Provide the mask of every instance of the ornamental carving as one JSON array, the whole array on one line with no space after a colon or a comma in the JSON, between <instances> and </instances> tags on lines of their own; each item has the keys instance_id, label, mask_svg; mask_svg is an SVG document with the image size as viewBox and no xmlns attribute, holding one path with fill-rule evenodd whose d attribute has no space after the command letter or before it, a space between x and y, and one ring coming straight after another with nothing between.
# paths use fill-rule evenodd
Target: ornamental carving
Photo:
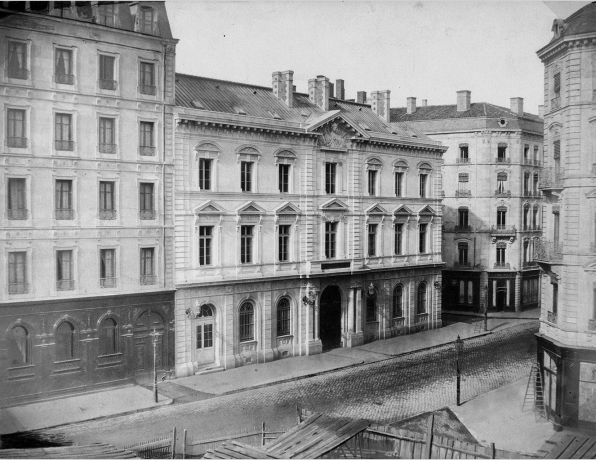
<instances>
[{"instance_id":1,"label":"ornamental carving","mask_svg":"<svg viewBox=\"0 0 596 460\"><path fill-rule=\"evenodd\" d=\"M319 143L321 146L333 148L347 148L348 144L347 140L348 134L345 130L340 127L339 123L333 122L322 127L320 131L322 135L319 139Z\"/></svg>"}]
</instances>

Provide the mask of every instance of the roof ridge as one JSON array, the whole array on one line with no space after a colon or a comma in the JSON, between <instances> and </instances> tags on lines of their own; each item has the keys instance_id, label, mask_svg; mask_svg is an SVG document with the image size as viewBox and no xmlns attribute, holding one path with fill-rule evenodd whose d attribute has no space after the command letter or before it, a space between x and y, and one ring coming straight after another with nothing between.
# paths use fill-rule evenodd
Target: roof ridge
<instances>
[{"instance_id":1,"label":"roof ridge","mask_svg":"<svg viewBox=\"0 0 596 460\"><path fill-rule=\"evenodd\" d=\"M242 86L246 86L260 89L272 91L272 88L254 84L238 82L209 77L200 76L196 75L185 74L180 72L176 72L175 75L178 76L178 75L195 78L231 84Z\"/></svg>"},{"instance_id":2,"label":"roof ridge","mask_svg":"<svg viewBox=\"0 0 596 460\"><path fill-rule=\"evenodd\" d=\"M340 102L350 104L367 107L371 107L371 105L370 104L355 102L357 101L351 101L339 98L334 97L330 97L329 100L332 101Z\"/></svg>"}]
</instances>

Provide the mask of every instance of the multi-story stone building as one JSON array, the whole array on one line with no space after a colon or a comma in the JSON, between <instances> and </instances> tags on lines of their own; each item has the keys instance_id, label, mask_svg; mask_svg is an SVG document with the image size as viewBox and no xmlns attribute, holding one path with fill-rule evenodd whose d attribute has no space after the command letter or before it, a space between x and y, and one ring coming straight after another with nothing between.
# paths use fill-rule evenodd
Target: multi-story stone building
<instances>
[{"instance_id":1,"label":"multi-story stone building","mask_svg":"<svg viewBox=\"0 0 596 460\"><path fill-rule=\"evenodd\" d=\"M0 10L0 93L0 142L2 170L0 177L0 393L5 404L122 383L153 368L154 345L158 370L173 368L174 338L173 322L174 288L171 250L173 246L172 191L173 163L171 150L175 47L163 2L2 2Z\"/></svg>"},{"instance_id":2,"label":"multi-story stone building","mask_svg":"<svg viewBox=\"0 0 596 460\"><path fill-rule=\"evenodd\" d=\"M539 183L545 198L542 215L544 239L536 250L535 257L543 268L540 330L538 336L538 360L540 364L547 411L555 423L596 429L596 174L596 4L591 3L564 20L555 20L552 28L554 35L550 43L537 52L545 67L544 80L545 97L544 156L545 173Z\"/></svg>"},{"instance_id":3,"label":"multi-story stone building","mask_svg":"<svg viewBox=\"0 0 596 460\"><path fill-rule=\"evenodd\" d=\"M281 358L319 353L326 348L355 346L370 341L440 326L440 291L434 287L441 282L441 156L445 148L404 124L389 127L389 91L373 92L371 105L345 100L342 79L336 82L337 97L333 98L332 84L323 75L309 81L308 95L294 91L292 71L274 72L271 88L176 74L175 210L176 246L176 374L185 376L209 367L229 368Z\"/></svg>"},{"instance_id":4,"label":"multi-story stone building","mask_svg":"<svg viewBox=\"0 0 596 460\"><path fill-rule=\"evenodd\" d=\"M510 109L487 103L471 103L471 91L458 91L456 105L429 106L424 99L421 106L417 107L415 98L408 98L407 107L391 109L391 121L394 126L407 122L433 139L440 141L447 147L442 168L444 193L443 208L443 260L446 264L443 273L443 308L483 312L486 304L489 310L519 310L538 307L539 298L539 268L533 260L534 246L541 235L541 195L538 187L541 171L543 120L538 116L524 112L523 98L512 98Z\"/></svg>"}]
</instances>

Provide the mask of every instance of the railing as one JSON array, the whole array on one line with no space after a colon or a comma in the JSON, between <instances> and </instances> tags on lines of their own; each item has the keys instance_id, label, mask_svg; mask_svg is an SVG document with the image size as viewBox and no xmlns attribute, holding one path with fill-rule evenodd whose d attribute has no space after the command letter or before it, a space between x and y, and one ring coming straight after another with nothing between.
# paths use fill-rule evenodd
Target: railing
<instances>
[{"instance_id":1,"label":"railing","mask_svg":"<svg viewBox=\"0 0 596 460\"><path fill-rule=\"evenodd\" d=\"M157 276L155 275L141 275L140 280L140 284L143 285L151 285L156 284L157 280Z\"/></svg>"},{"instance_id":2,"label":"railing","mask_svg":"<svg viewBox=\"0 0 596 460\"><path fill-rule=\"evenodd\" d=\"M541 231L541 226L537 225L532 226L530 225L524 225L523 227L523 231Z\"/></svg>"},{"instance_id":3,"label":"railing","mask_svg":"<svg viewBox=\"0 0 596 460\"><path fill-rule=\"evenodd\" d=\"M543 169L541 176L539 180L539 189L545 189L562 188L565 172L563 168L556 168L550 167Z\"/></svg>"},{"instance_id":4,"label":"railing","mask_svg":"<svg viewBox=\"0 0 596 460\"><path fill-rule=\"evenodd\" d=\"M156 148L155 147L145 146L140 146L139 148L139 152L141 156L155 156L156 152Z\"/></svg>"},{"instance_id":5,"label":"railing","mask_svg":"<svg viewBox=\"0 0 596 460\"><path fill-rule=\"evenodd\" d=\"M457 197L471 197L471 190L456 190L455 195Z\"/></svg>"},{"instance_id":6,"label":"railing","mask_svg":"<svg viewBox=\"0 0 596 460\"><path fill-rule=\"evenodd\" d=\"M110 277L106 278L100 278L100 287L103 288L112 288L117 287L117 278L113 277Z\"/></svg>"},{"instance_id":7,"label":"railing","mask_svg":"<svg viewBox=\"0 0 596 460\"><path fill-rule=\"evenodd\" d=\"M115 220L117 215L117 214L116 210L100 210L99 213L99 219L102 220Z\"/></svg>"},{"instance_id":8,"label":"railing","mask_svg":"<svg viewBox=\"0 0 596 460\"><path fill-rule=\"evenodd\" d=\"M74 83L74 75L70 74L55 74L55 79L56 83L69 85L73 85Z\"/></svg>"},{"instance_id":9,"label":"railing","mask_svg":"<svg viewBox=\"0 0 596 460\"><path fill-rule=\"evenodd\" d=\"M100 143L99 146L99 151L102 153L113 154L117 153L117 144Z\"/></svg>"},{"instance_id":10,"label":"railing","mask_svg":"<svg viewBox=\"0 0 596 460\"><path fill-rule=\"evenodd\" d=\"M9 220L26 220L28 217L28 210L24 209L8 209L7 212L7 216Z\"/></svg>"},{"instance_id":11,"label":"railing","mask_svg":"<svg viewBox=\"0 0 596 460\"><path fill-rule=\"evenodd\" d=\"M156 211L154 210L143 210L139 211L139 216L141 220L155 220L156 216Z\"/></svg>"},{"instance_id":12,"label":"railing","mask_svg":"<svg viewBox=\"0 0 596 460\"><path fill-rule=\"evenodd\" d=\"M534 251L534 261L551 261L562 260L563 243L558 242L554 242L542 239L535 240Z\"/></svg>"},{"instance_id":13,"label":"railing","mask_svg":"<svg viewBox=\"0 0 596 460\"><path fill-rule=\"evenodd\" d=\"M27 138L21 137L7 137L7 145L8 147L19 148L26 148L27 146Z\"/></svg>"},{"instance_id":14,"label":"railing","mask_svg":"<svg viewBox=\"0 0 596 460\"><path fill-rule=\"evenodd\" d=\"M99 82L99 86L101 89L110 90L116 90L117 86L117 82L114 80L100 79Z\"/></svg>"},{"instance_id":15,"label":"railing","mask_svg":"<svg viewBox=\"0 0 596 460\"><path fill-rule=\"evenodd\" d=\"M495 160L496 163L511 163L511 159L506 157L496 157Z\"/></svg>"},{"instance_id":16,"label":"railing","mask_svg":"<svg viewBox=\"0 0 596 460\"><path fill-rule=\"evenodd\" d=\"M74 141L68 140L55 140L55 149L59 151L73 151L74 149Z\"/></svg>"},{"instance_id":17,"label":"railing","mask_svg":"<svg viewBox=\"0 0 596 460\"><path fill-rule=\"evenodd\" d=\"M470 162L469 158L456 158L456 163L461 164L465 164Z\"/></svg>"},{"instance_id":18,"label":"railing","mask_svg":"<svg viewBox=\"0 0 596 460\"><path fill-rule=\"evenodd\" d=\"M56 209L55 212L55 219L58 220L73 220L74 218L74 210L72 209Z\"/></svg>"},{"instance_id":19,"label":"railing","mask_svg":"<svg viewBox=\"0 0 596 460\"><path fill-rule=\"evenodd\" d=\"M491 233L496 234L515 234L516 232L516 227L513 225L498 225L494 226L495 225L491 226Z\"/></svg>"},{"instance_id":20,"label":"railing","mask_svg":"<svg viewBox=\"0 0 596 460\"><path fill-rule=\"evenodd\" d=\"M494 268L497 269L510 269L510 264L505 262L495 262L494 264Z\"/></svg>"},{"instance_id":21,"label":"railing","mask_svg":"<svg viewBox=\"0 0 596 460\"><path fill-rule=\"evenodd\" d=\"M469 233L472 231L472 227L468 225L466 226L462 226L456 225L454 228L454 232L462 232Z\"/></svg>"},{"instance_id":22,"label":"railing","mask_svg":"<svg viewBox=\"0 0 596 460\"><path fill-rule=\"evenodd\" d=\"M9 294L14 295L20 294L24 294L28 293L28 288L29 284L27 283L9 283Z\"/></svg>"},{"instance_id":23,"label":"railing","mask_svg":"<svg viewBox=\"0 0 596 460\"><path fill-rule=\"evenodd\" d=\"M28 79L29 73L28 69L12 68L8 67L8 77L10 78L26 80Z\"/></svg>"},{"instance_id":24,"label":"railing","mask_svg":"<svg viewBox=\"0 0 596 460\"><path fill-rule=\"evenodd\" d=\"M74 280L58 280L56 283L56 289L59 291L67 291L74 290Z\"/></svg>"},{"instance_id":25,"label":"railing","mask_svg":"<svg viewBox=\"0 0 596 460\"><path fill-rule=\"evenodd\" d=\"M495 197L507 197L507 198L511 197L511 191L509 190L495 190L495 194L494 192Z\"/></svg>"},{"instance_id":26,"label":"railing","mask_svg":"<svg viewBox=\"0 0 596 460\"><path fill-rule=\"evenodd\" d=\"M560 108L560 97L556 97L551 99L551 110L555 110Z\"/></svg>"},{"instance_id":27,"label":"railing","mask_svg":"<svg viewBox=\"0 0 596 460\"><path fill-rule=\"evenodd\" d=\"M139 91L141 94L150 95L155 95L156 93L156 86L150 85L139 85Z\"/></svg>"},{"instance_id":28,"label":"railing","mask_svg":"<svg viewBox=\"0 0 596 460\"><path fill-rule=\"evenodd\" d=\"M523 192L523 196L526 197L536 197L540 196L540 192L538 191L533 191L527 190Z\"/></svg>"},{"instance_id":29,"label":"railing","mask_svg":"<svg viewBox=\"0 0 596 460\"><path fill-rule=\"evenodd\" d=\"M470 269L471 267L471 266L470 262L463 262L465 263L458 262L454 262L454 267L460 268L463 269Z\"/></svg>"},{"instance_id":30,"label":"railing","mask_svg":"<svg viewBox=\"0 0 596 460\"><path fill-rule=\"evenodd\" d=\"M550 311L548 311L547 314L547 321L551 323L556 324L557 322L557 313Z\"/></svg>"}]
</instances>

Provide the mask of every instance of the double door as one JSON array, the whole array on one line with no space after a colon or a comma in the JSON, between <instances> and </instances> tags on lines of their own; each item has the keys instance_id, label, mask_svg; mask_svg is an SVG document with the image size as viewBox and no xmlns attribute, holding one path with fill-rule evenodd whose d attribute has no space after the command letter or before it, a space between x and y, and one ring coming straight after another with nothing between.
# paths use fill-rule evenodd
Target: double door
<instances>
[{"instance_id":1,"label":"double door","mask_svg":"<svg viewBox=\"0 0 596 460\"><path fill-rule=\"evenodd\" d=\"M136 372L141 373L153 371L154 365L156 369L162 370L164 366L164 359L163 361L165 339L164 335L165 331L164 322L163 318L157 313L146 311L137 318L133 332L135 351L135 366Z\"/></svg>"}]
</instances>

